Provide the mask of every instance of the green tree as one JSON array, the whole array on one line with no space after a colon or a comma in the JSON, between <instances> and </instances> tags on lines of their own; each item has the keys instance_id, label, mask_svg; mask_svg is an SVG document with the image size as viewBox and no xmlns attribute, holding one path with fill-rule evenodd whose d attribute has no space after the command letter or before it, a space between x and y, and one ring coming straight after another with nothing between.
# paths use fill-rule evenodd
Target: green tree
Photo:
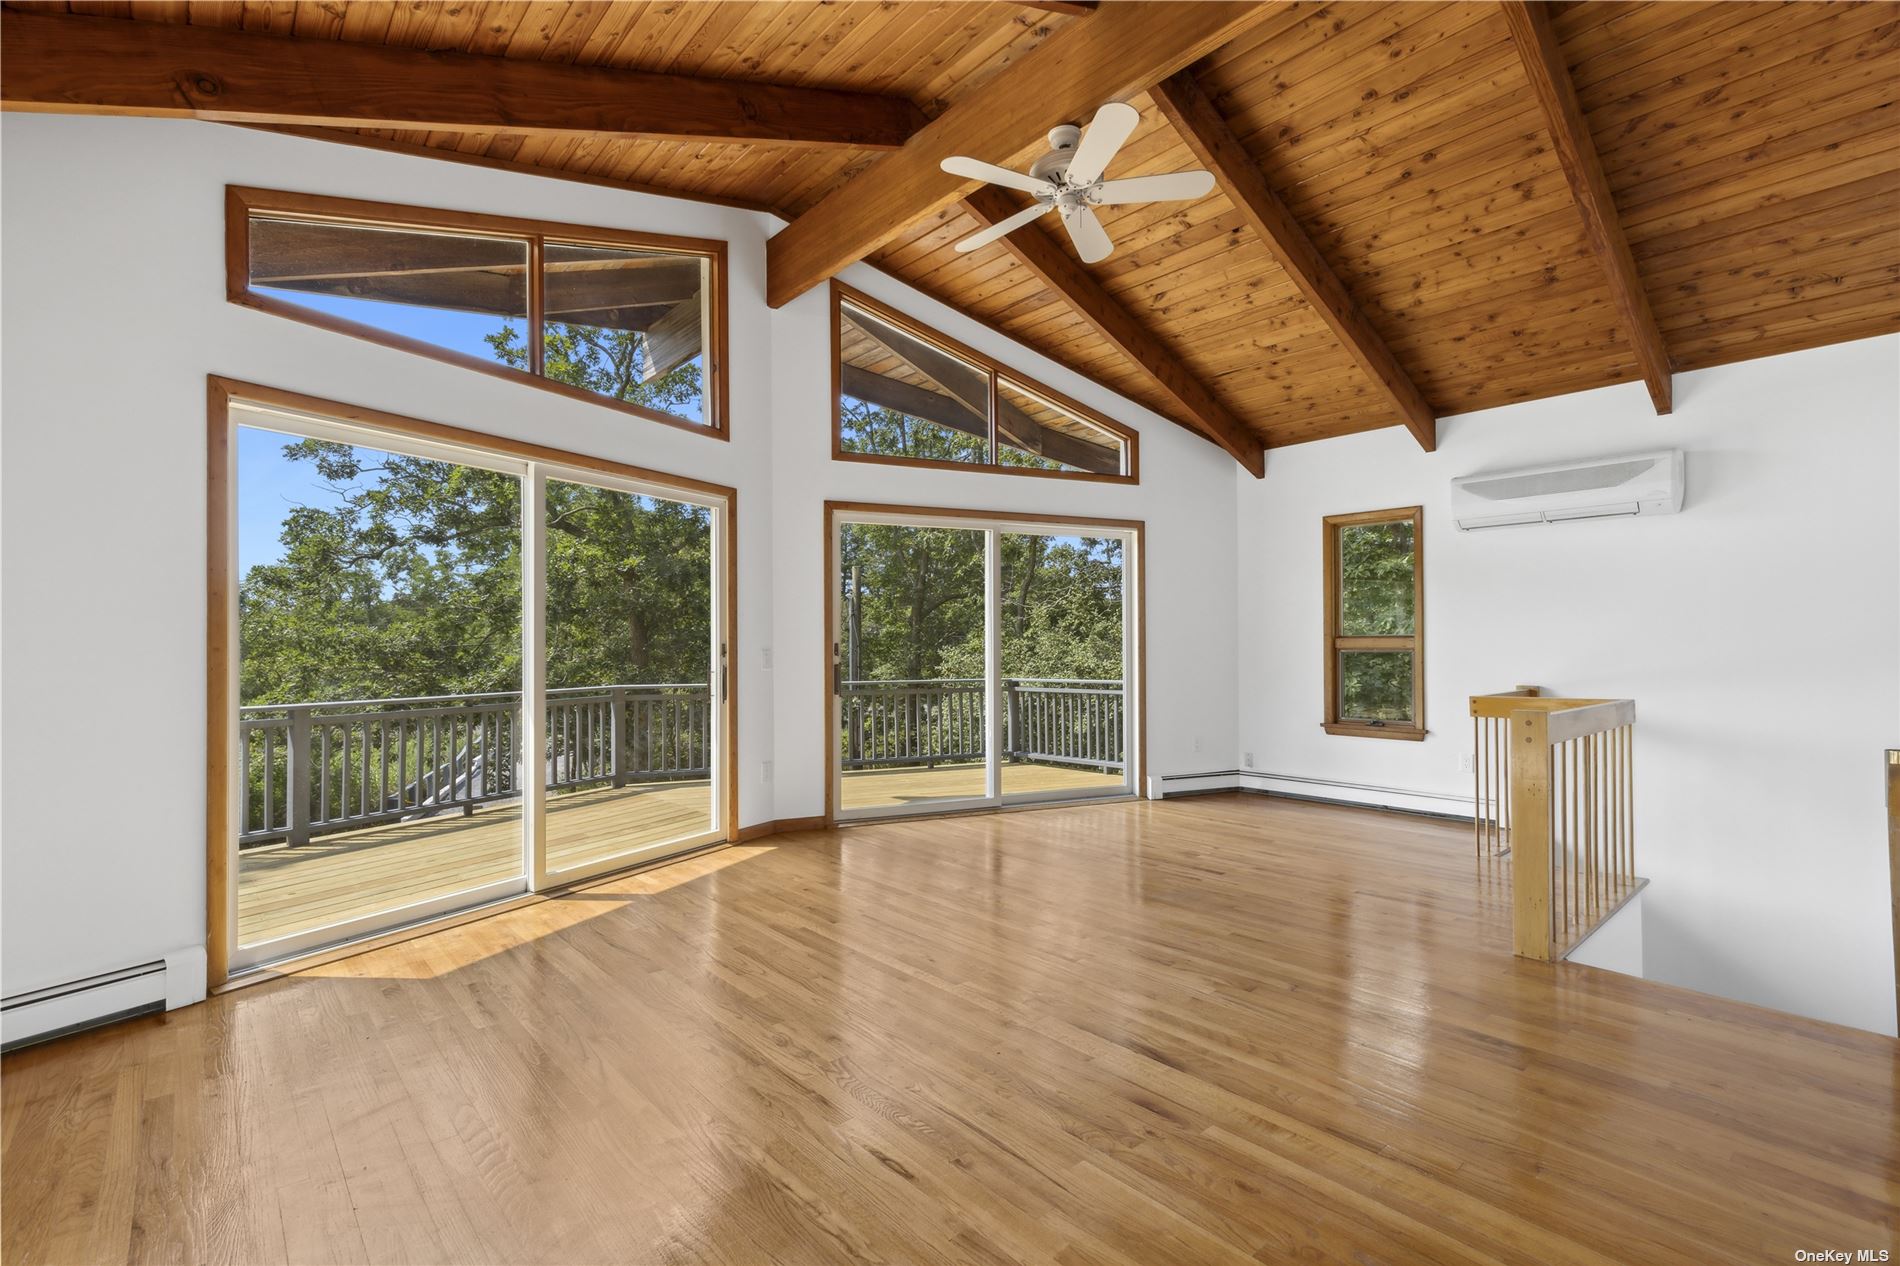
<instances>
[{"instance_id":1,"label":"green tree","mask_svg":"<svg viewBox=\"0 0 1900 1266\"><path fill-rule=\"evenodd\" d=\"M544 328L543 373L547 378L692 421L703 420L702 358L696 356L648 380L648 352L645 334L587 325L548 322ZM507 324L486 339L498 360L517 369L528 369L528 343L512 324Z\"/></svg>"},{"instance_id":2,"label":"green tree","mask_svg":"<svg viewBox=\"0 0 1900 1266\"><path fill-rule=\"evenodd\" d=\"M845 396L841 398L840 440L845 450L927 460L979 463L984 462L987 445L986 437L970 434L901 412Z\"/></svg>"},{"instance_id":3,"label":"green tree","mask_svg":"<svg viewBox=\"0 0 1900 1266\"><path fill-rule=\"evenodd\" d=\"M1415 528L1409 520L1345 526L1339 532L1341 591L1340 630L1344 636L1405 636L1415 630ZM1353 718L1372 720L1411 720L1413 701L1413 655L1407 651L1354 651L1343 653L1340 678L1342 713Z\"/></svg>"},{"instance_id":4,"label":"green tree","mask_svg":"<svg viewBox=\"0 0 1900 1266\"><path fill-rule=\"evenodd\" d=\"M294 505L282 519L280 560L251 568L240 583L241 698L245 705L519 690L521 682L521 487L515 476L311 439L285 444L285 460L312 465L328 494L321 505ZM552 480L546 494L548 674L552 686L707 680L710 643L710 515L704 508ZM557 323L546 329L545 372L562 382L684 416L696 416L701 400L701 364L697 357L647 381L644 334ZM488 339L499 361L525 368L527 346L511 325Z\"/></svg>"},{"instance_id":5,"label":"green tree","mask_svg":"<svg viewBox=\"0 0 1900 1266\"><path fill-rule=\"evenodd\" d=\"M865 680L978 678L984 675L984 558L982 533L967 529L847 523L841 535L842 587L848 624L853 568L857 585L859 675ZM1118 540L1002 534L1002 673L1010 677L1110 680L1122 677L1122 546Z\"/></svg>"}]
</instances>

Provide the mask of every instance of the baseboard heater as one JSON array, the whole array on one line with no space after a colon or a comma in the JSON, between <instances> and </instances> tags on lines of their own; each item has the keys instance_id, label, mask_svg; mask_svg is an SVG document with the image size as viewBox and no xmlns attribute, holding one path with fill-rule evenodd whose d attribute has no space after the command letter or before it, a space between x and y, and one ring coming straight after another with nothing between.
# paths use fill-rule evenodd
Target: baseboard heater
<instances>
[{"instance_id":1,"label":"baseboard heater","mask_svg":"<svg viewBox=\"0 0 1900 1266\"><path fill-rule=\"evenodd\" d=\"M1469 821L1472 816L1469 796L1243 769L1156 776L1150 778L1150 798L1164 798L1228 790L1355 807L1377 808L1423 816Z\"/></svg>"},{"instance_id":2,"label":"baseboard heater","mask_svg":"<svg viewBox=\"0 0 1900 1266\"><path fill-rule=\"evenodd\" d=\"M0 998L0 1052L12 1050L131 1017L163 1011L204 999L205 991L204 949L200 945L169 954L163 958Z\"/></svg>"}]
</instances>

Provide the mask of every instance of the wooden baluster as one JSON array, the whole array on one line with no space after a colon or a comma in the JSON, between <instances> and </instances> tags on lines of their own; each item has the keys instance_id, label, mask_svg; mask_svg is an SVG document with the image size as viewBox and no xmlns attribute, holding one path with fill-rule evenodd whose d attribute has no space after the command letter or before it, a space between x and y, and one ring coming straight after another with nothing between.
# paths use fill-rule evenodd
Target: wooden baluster
<instances>
[{"instance_id":1,"label":"wooden baluster","mask_svg":"<svg viewBox=\"0 0 1900 1266\"><path fill-rule=\"evenodd\" d=\"M1489 805L1490 792L1489 779L1488 752L1491 736L1490 717L1474 718L1474 797L1478 847L1481 855L1490 852Z\"/></svg>"},{"instance_id":2,"label":"wooden baluster","mask_svg":"<svg viewBox=\"0 0 1900 1266\"><path fill-rule=\"evenodd\" d=\"M1509 791L1511 784L1511 764L1512 752L1509 743L1501 746L1501 773L1500 784L1504 792L1500 806L1500 823L1499 830L1500 850L1508 849L1510 845L1510 837L1512 806Z\"/></svg>"}]
</instances>

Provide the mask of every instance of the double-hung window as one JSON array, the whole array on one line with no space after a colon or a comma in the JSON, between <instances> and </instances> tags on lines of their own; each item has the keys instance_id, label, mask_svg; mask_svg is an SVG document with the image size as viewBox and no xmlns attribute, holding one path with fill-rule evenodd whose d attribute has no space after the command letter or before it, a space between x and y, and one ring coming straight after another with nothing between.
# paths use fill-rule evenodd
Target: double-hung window
<instances>
[{"instance_id":1,"label":"double-hung window","mask_svg":"<svg viewBox=\"0 0 1900 1266\"><path fill-rule=\"evenodd\" d=\"M1418 740L1425 736L1422 661L1423 580L1421 507L1328 516L1324 521L1325 575L1325 656L1326 706L1324 726L1329 733Z\"/></svg>"}]
</instances>

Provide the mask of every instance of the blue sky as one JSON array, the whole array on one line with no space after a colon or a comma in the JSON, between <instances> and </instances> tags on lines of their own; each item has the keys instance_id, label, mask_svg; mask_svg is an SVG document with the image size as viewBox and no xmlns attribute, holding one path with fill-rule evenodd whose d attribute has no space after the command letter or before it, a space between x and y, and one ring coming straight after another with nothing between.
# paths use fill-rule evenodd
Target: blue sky
<instances>
[{"instance_id":1,"label":"blue sky","mask_svg":"<svg viewBox=\"0 0 1900 1266\"><path fill-rule=\"evenodd\" d=\"M525 329L525 315L509 321L491 314L469 313L421 306L324 295L260 286L258 292L281 300L473 355L485 360L495 359L493 349L484 341L486 336L499 331L504 323L513 325L519 342Z\"/></svg>"},{"instance_id":2,"label":"blue sky","mask_svg":"<svg viewBox=\"0 0 1900 1266\"><path fill-rule=\"evenodd\" d=\"M294 506L335 508L341 499L327 489L312 462L292 462L283 456L284 446L297 442L296 437L242 425L237 431L238 515L238 560L240 577L254 566L278 561L284 555L280 535L286 513Z\"/></svg>"},{"instance_id":3,"label":"blue sky","mask_svg":"<svg viewBox=\"0 0 1900 1266\"><path fill-rule=\"evenodd\" d=\"M281 530L286 511L298 505L333 509L341 500L325 487L311 462L290 462L282 450L296 438L250 427L240 427L237 435L238 517L238 549L240 577L254 566L278 561L282 557ZM509 322L498 316L261 287L259 292L305 307L492 361L495 352L485 339L511 323L520 338L526 319ZM689 420L700 420L696 406L680 411Z\"/></svg>"},{"instance_id":4,"label":"blue sky","mask_svg":"<svg viewBox=\"0 0 1900 1266\"><path fill-rule=\"evenodd\" d=\"M291 462L282 456L285 445L295 442L294 437L242 426L237 437L239 575L256 565L274 562L282 558L281 529L285 513L296 505L334 508L340 500L327 490L311 462ZM496 316L321 295L260 287L260 292L328 314L335 315L487 359L493 359L493 349L483 340L502 327L503 320ZM515 321L518 335L525 322Z\"/></svg>"}]
</instances>

